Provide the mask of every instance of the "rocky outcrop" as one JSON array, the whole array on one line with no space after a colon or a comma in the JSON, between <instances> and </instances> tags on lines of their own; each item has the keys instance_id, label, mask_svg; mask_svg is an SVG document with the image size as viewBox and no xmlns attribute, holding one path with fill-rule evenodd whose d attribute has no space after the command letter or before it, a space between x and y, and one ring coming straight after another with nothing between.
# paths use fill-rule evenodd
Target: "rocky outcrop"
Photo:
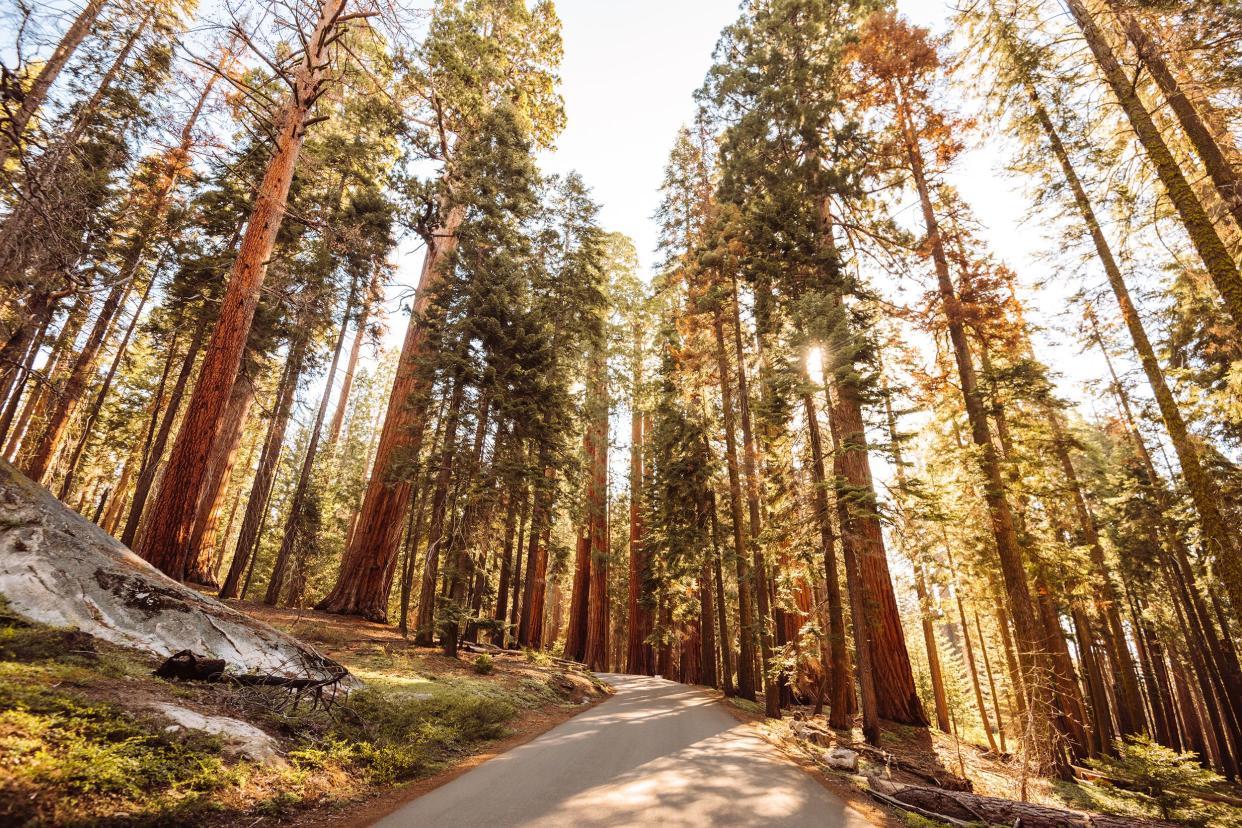
<instances>
[{"instance_id":1,"label":"rocky outcrop","mask_svg":"<svg viewBox=\"0 0 1242 828\"><path fill-rule=\"evenodd\" d=\"M102 530L61 503L45 489L21 475L8 463L0 460L0 594L16 614L49 626L77 629L108 642L165 657L186 650L225 661L230 672L259 673L296 678L329 679L347 674L342 667L290 636L166 577Z\"/></svg>"}]
</instances>

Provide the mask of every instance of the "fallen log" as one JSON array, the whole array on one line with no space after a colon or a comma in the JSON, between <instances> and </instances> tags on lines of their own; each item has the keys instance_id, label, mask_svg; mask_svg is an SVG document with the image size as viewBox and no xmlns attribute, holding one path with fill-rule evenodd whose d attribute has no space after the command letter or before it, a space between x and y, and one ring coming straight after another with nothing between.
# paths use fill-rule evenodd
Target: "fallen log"
<instances>
[{"instance_id":1,"label":"fallen log","mask_svg":"<svg viewBox=\"0 0 1242 828\"><path fill-rule=\"evenodd\" d=\"M896 784L873 778L868 781L874 791L892 800L891 804L905 807L921 815L939 819L951 825L976 824L1020 825L1024 828L1175 828L1179 824L1171 822L1086 813L1000 798L934 788Z\"/></svg>"}]
</instances>

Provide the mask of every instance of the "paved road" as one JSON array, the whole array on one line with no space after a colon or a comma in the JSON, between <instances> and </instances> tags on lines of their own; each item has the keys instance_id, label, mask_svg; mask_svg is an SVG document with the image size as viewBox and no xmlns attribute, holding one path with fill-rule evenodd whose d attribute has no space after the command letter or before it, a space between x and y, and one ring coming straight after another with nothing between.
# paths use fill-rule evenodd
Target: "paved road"
<instances>
[{"instance_id":1,"label":"paved road","mask_svg":"<svg viewBox=\"0 0 1242 828\"><path fill-rule=\"evenodd\" d=\"M872 824L741 725L706 695L682 685L654 678L610 675L602 677L618 689L614 697L528 743L498 757L411 802L376 825L380 828L515 828L519 826L594 828L609 826L765 826L833 828L864 828Z\"/></svg>"}]
</instances>

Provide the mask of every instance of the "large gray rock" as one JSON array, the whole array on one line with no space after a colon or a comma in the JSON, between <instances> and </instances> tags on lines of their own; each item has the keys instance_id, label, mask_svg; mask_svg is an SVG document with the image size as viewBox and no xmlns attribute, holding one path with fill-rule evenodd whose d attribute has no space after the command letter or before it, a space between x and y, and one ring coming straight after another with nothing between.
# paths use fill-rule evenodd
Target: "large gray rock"
<instances>
[{"instance_id":1,"label":"large gray rock","mask_svg":"<svg viewBox=\"0 0 1242 828\"><path fill-rule=\"evenodd\" d=\"M235 672L272 674L296 678L327 679L347 673L340 666L288 635L170 579L97 527L15 470L11 464L0 460L0 593L14 612L31 620L56 627L73 627L109 642L166 657L183 650L222 660Z\"/></svg>"}]
</instances>

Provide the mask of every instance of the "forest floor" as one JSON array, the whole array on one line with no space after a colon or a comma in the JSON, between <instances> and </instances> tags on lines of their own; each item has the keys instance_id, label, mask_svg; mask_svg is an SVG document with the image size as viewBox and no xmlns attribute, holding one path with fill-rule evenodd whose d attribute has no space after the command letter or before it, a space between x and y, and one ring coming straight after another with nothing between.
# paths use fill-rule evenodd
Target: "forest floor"
<instances>
[{"instance_id":1,"label":"forest floor","mask_svg":"<svg viewBox=\"0 0 1242 828\"><path fill-rule=\"evenodd\" d=\"M351 670L365 684L331 709L289 709L287 691L165 681L151 675L160 660L83 635L28 623L0 609L0 825L229 825L336 824L380 815L494 754L536 737L608 695L608 688L583 670L535 654L512 652L449 659L432 649L411 646L391 628L354 619L241 604L236 607L301 638Z\"/></svg>"},{"instance_id":2,"label":"forest floor","mask_svg":"<svg viewBox=\"0 0 1242 828\"><path fill-rule=\"evenodd\" d=\"M1085 813L1114 815L1135 820L1159 820L1159 810L1150 798L1118 787L1084 781L1071 783L1032 775L1013 754L994 752L985 746L929 728L918 728L882 721L881 750L865 745L860 728L848 733L832 730L823 715L815 716L811 707L796 708L780 722L763 718L761 705L738 699L726 699L716 693L739 720L753 722L766 739L807 770L817 773L827 785L861 809L857 798L868 799L869 779L876 778L901 785L942 787L952 790L970 790L975 794ZM1222 828L1242 827L1242 809L1216 803L1198 803L1193 824ZM846 772L830 768L826 759L828 752L839 746L859 753L858 772ZM942 824L899 809L876 806L872 806L905 824L921 828Z\"/></svg>"}]
</instances>

